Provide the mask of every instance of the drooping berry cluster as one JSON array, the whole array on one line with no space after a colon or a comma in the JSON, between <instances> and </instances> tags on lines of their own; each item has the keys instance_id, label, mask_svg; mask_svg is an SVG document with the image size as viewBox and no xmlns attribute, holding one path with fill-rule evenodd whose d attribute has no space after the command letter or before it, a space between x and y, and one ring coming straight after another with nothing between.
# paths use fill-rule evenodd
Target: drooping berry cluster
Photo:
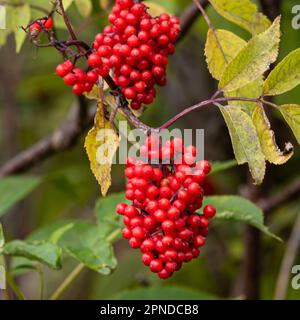
<instances>
[{"instance_id":1,"label":"drooping berry cluster","mask_svg":"<svg viewBox=\"0 0 300 320\"><path fill-rule=\"evenodd\" d=\"M106 26L103 32L96 35L93 45L94 52L89 55L88 59L88 63L93 72L99 76L104 77L108 75L111 70L113 71L113 78L115 82L121 89L126 98L131 101L131 107L134 109L140 109L143 104L147 105L152 103L156 95L155 85L164 86L166 83L166 69L168 62L168 55L173 54L175 50L174 43L178 37L180 31L179 20L177 17L172 17L167 14L162 14L158 17L153 17L148 13L148 9L144 3L136 3L132 0L117 0L109 17L110 25ZM76 83L76 88L75 93L80 94L86 91L91 87Z\"/></svg>"},{"instance_id":2,"label":"drooping berry cluster","mask_svg":"<svg viewBox=\"0 0 300 320\"><path fill-rule=\"evenodd\" d=\"M78 68L74 68L73 63L69 60L67 60L63 63L58 65L56 69L56 74L60 77L62 77L64 81L68 86L72 86L74 94L80 95L85 92L90 92L98 79L100 75L95 70L91 70L86 73L82 69Z\"/></svg>"},{"instance_id":3,"label":"drooping berry cluster","mask_svg":"<svg viewBox=\"0 0 300 320\"><path fill-rule=\"evenodd\" d=\"M141 151L148 149L149 159L158 158L162 160L167 154L171 161L169 165L164 164L157 167L146 162L128 159L125 172L127 179L126 197L133 204L120 203L116 209L117 213L124 216L125 227L122 233L123 237L129 240L131 248L140 248L142 255L142 260L145 265L150 267L151 271L157 273L160 278L166 279L181 268L182 264L198 257L200 253L199 248L205 244L205 238L208 234L208 227L211 219L216 213L214 206L208 205L203 208L203 215L195 212L202 207L203 193L202 185L204 184L206 176L211 170L210 164L205 160L196 162L196 148L192 146L184 148L182 140L177 138L167 142L162 148L153 148L153 142L158 138L151 136L147 140ZM174 164L176 155L184 161L180 164Z\"/></svg>"}]
</instances>

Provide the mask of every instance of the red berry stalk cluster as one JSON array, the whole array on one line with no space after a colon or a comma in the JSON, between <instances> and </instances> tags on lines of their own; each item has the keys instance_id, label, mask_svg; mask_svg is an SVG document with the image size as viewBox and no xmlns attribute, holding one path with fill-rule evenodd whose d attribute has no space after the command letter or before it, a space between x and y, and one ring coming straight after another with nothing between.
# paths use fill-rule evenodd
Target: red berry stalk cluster
<instances>
[{"instance_id":1,"label":"red berry stalk cluster","mask_svg":"<svg viewBox=\"0 0 300 320\"><path fill-rule=\"evenodd\" d=\"M204 194L202 186L205 182L206 175L210 172L212 166L206 161L196 161L196 149L193 145L185 148L181 139L175 138L168 142L155 153L161 160L163 154L171 154L171 161L178 153L183 159L189 159L189 163L175 164L155 166L135 159L128 159L125 172L127 179L126 197L133 204L120 203L116 209L117 213L124 216L125 227L122 233L123 237L129 240L130 246L135 249L139 248L142 253L142 260L145 265L150 267L151 271L157 273L161 279L168 279L174 272L179 270L184 262L188 262L199 256L200 252L199 248L205 244L205 239L208 234L209 221L216 213L214 206L208 205L203 208L203 215L195 212L201 208ZM153 135L146 140L146 146L150 153L154 151L151 147L153 140ZM191 159L195 160L191 164Z\"/></svg>"},{"instance_id":2,"label":"red berry stalk cluster","mask_svg":"<svg viewBox=\"0 0 300 320\"><path fill-rule=\"evenodd\" d=\"M102 77L107 76L112 69L113 73L113 78L115 82L121 89L126 98L131 101L131 107L136 110L141 108L143 104L147 105L152 103L156 95L155 85L164 86L166 83L166 69L168 62L168 55L173 54L175 50L174 44L180 32L179 19L176 17L172 17L167 14L162 14L158 17L153 17L148 13L148 9L145 4L139 3L135 4L133 0L117 0L109 16L109 20L111 24L105 27L103 32L96 35L93 45L94 52L88 56L88 63L94 73ZM73 91L78 94L91 90L90 86L85 84L90 81L76 81L76 87ZM73 76L71 81L69 75L66 82L69 85L74 85Z\"/></svg>"},{"instance_id":3,"label":"red berry stalk cluster","mask_svg":"<svg viewBox=\"0 0 300 320\"><path fill-rule=\"evenodd\" d=\"M97 81L99 77L99 73L95 70L91 70L86 72L79 68L74 68L74 64L69 60L67 60L63 63L58 65L56 69L56 74L60 77L62 77L67 86L73 86L73 91L76 95L80 95L86 92L90 92Z\"/></svg>"},{"instance_id":4,"label":"red berry stalk cluster","mask_svg":"<svg viewBox=\"0 0 300 320\"><path fill-rule=\"evenodd\" d=\"M29 26L29 31L31 36L37 36L42 30L42 26L47 30L49 30L53 28L53 20L51 17L47 17L49 18L46 18L36 21Z\"/></svg>"}]
</instances>

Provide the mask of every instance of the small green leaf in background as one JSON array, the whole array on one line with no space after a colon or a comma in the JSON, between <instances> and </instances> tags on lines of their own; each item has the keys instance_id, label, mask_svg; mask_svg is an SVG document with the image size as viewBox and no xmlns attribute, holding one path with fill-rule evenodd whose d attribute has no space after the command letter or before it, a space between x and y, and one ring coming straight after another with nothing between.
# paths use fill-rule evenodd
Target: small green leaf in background
<instances>
[{"instance_id":1,"label":"small green leaf in background","mask_svg":"<svg viewBox=\"0 0 300 320\"><path fill-rule=\"evenodd\" d=\"M253 121L256 128L261 145L261 147L266 159L271 163L278 165L284 164L292 157L294 153L293 151L293 147L291 143L287 143L284 151L281 151L277 145L275 138L275 133L271 129L270 123L264 110L262 105L257 105L257 106L253 114Z\"/></svg>"},{"instance_id":2,"label":"small green leaf in background","mask_svg":"<svg viewBox=\"0 0 300 320\"><path fill-rule=\"evenodd\" d=\"M99 4L102 9L106 10L110 9L109 8L112 3L112 1L110 0L99 0Z\"/></svg>"},{"instance_id":3,"label":"small green leaf in background","mask_svg":"<svg viewBox=\"0 0 300 320\"><path fill-rule=\"evenodd\" d=\"M218 38L220 46L222 47L222 51L221 51L214 33L210 28L207 35L207 39L205 47L205 51L206 61L210 72L215 79L220 80L223 73L226 67L246 44L246 41L229 31L220 29L215 31Z\"/></svg>"},{"instance_id":4,"label":"small green leaf in background","mask_svg":"<svg viewBox=\"0 0 300 320\"><path fill-rule=\"evenodd\" d=\"M224 161L222 162L220 161L216 162L211 162L212 168L210 175L212 175L232 168L238 165L237 161L235 160L229 160L228 161Z\"/></svg>"},{"instance_id":5,"label":"small green leaf in background","mask_svg":"<svg viewBox=\"0 0 300 320\"><path fill-rule=\"evenodd\" d=\"M158 15L162 14L166 12L166 8L163 6L152 1L151 1L145 0L147 1L143 1L145 5L149 8L148 11L151 15L155 17L156 16L160 16Z\"/></svg>"},{"instance_id":6,"label":"small green leaf in background","mask_svg":"<svg viewBox=\"0 0 300 320\"><path fill-rule=\"evenodd\" d=\"M84 17L89 17L92 12L93 7L92 2L91 0L75 0L75 3L80 14Z\"/></svg>"},{"instance_id":7,"label":"small green leaf in background","mask_svg":"<svg viewBox=\"0 0 300 320\"><path fill-rule=\"evenodd\" d=\"M0 178L0 216L1 216L16 203L24 198L34 190L41 182L41 178L34 176L12 176L8 177Z\"/></svg>"},{"instance_id":8,"label":"small green leaf in background","mask_svg":"<svg viewBox=\"0 0 300 320\"><path fill-rule=\"evenodd\" d=\"M7 6L7 22L8 26L7 27L14 32L16 44L16 51L19 52L26 38L26 32L23 31L21 27L25 27L29 24L31 17L31 12L30 7L28 3L24 3L26 4L15 6Z\"/></svg>"},{"instance_id":9,"label":"small green leaf in background","mask_svg":"<svg viewBox=\"0 0 300 320\"><path fill-rule=\"evenodd\" d=\"M271 63L277 60L280 37L280 17L277 18L269 29L262 33L253 37L248 43L229 64L223 74L219 84L219 89L226 91L232 91L241 88L259 78L265 71L269 69Z\"/></svg>"},{"instance_id":10,"label":"small green leaf in background","mask_svg":"<svg viewBox=\"0 0 300 320\"><path fill-rule=\"evenodd\" d=\"M239 165L240 164L248 163L251 174L254 180L255 184L261 184L264 178L265 172L265 158L262 152L260 142L254 125L250 116L246 113L238 106L219 106L221 112L227 125L231 138L233 148L236 159Z\"/></svg>"},{"instance_id":11,"label":"small green leaf in background","mask_svg":"<svg viewBox=\"0 0 300 320\"><path fill-rule=\"evenodd\" d=\"M209 1L217 12L226 19L238 25L253 34L260 33L264 31L269 27L271 23L268 18L258 11L257 6L250 0L209 0Z\"/></svg>"},{"instance_id":12,"label":"small green leaf in background","mask_svg":"<svg viewBox=\"0 0 300 320\"><path fill-rule=\"evenodd\" d=\"M221 220L225 220L241 222L249 224L257 228L264 233L272 237L277 240L281 241L281 239L269 231L267 227L264 224L264 220L263 211L253 203L248 200L238 196L225 195L223 196L210 196L205 198L203 205L212 204L216 207L217 213L215 219Z\"/></svg>"},{"instance_id":13,"label":"small green leaf in background","mask_svg":"<svg viewBox=\"0 0 300 320\"><path fill-rule=\"evenodd\" d=\"M177 286L151 286L151 287L128 290L119 293L111 297L111 299L118 300L213 300L218 299L217 297L208 293L200 292L190 288Z\"/></svg>"},{"instance_id":14,"label":"small green leaf in background","mask_svg":"<svg viewBox=\"0 0 300 320\"><path fill-rule=\"evenodd\" d=\"M278 107L281 113L293 132L299 144L300 144L300 105L292 104L285 104L287 105L282 105Z\"/></svg>"},{"instance_id":15,"label":"small green leaf in background","mask_svg":"<svg viewBox=\"0 0 300 320\"><path fill-rule=\"evenodd\" d=\"M124 202L128 202L125 197L123 192L119 193L117 193L111 194L106 197L103 197L98 200L96 204L96 210L95 208L98 223L101 225L101 224L106 223L110 224L116 227L120 227L120 220L121 216L116 213L116 206L120 203Z\"/></svg>"},{"instance_id":16,"label":"small green leaf in background","mask_svg":"<svg viewBox=\"0 0 300 320\"><path fill-rule=\"evenodd\" d=\"M3 248L4 244L5 244L5 240L4 235L2 224L0 222L0 249ZM1 255L1 251L0 253Z\"/></svg>"},{"instance_id":17,"label":"small green leaf in background","mask_svg":"<svg viewBox=\"0 0 300 320\"><path fill-rule=\"evenodd\" d=\"M300 47L286 56L272 71L269 75L265 82L264 87L264 94L272 96L281 94L291 90L300 84Z\"/></svg>"},{"instance_id":18,"label":"small green leaf in background","mask_svg":"<svg viewBox=\"0 0 300 320\"><path fill-rule=\"evenodd\" d=\"M74 1L75 0L63 0L63 2L65 10L67 10L71 5Z\"/></svg>"},{"instance_id":19,"label":"small green leaf in background","mask_svg":"<svg viewBox=\"0 0 300 320\"><path fill-rule=\"evenodd\" d=\"M38 261L47 265L51 268L56 270L61 268L61 259L62 251L59 247L52 243L45 241L26 241L16 240L7 243L4 248L4 254L15 256L28 258L29 260Z\"/></svg>"}]
</instances>

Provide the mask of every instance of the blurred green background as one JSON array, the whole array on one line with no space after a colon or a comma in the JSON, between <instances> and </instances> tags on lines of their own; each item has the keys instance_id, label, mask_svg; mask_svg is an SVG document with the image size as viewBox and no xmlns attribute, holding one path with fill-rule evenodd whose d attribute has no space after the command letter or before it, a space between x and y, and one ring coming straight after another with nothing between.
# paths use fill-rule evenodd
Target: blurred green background
<instances>
[{"instance_id":1,"label":"blurred green background","mask_svg":"<svg viewBox=\"0 0 300 320\"><path fill-rule=\"evenodd\" d=\"M140 254L129 248L127 241L119 241L116 245L118 266L111 276L102 276L87 269L65 293L64 299L100 299L132 297L142 297L137 290L136 294L130 290L149 286L150 293L158 286L175 286L174 291L157 291L166 297L189 298L202 292L206 293L207 297L236 298L242 294L240 288L243 269L244 237L244 225L232 223L213 223L207 243L199 259L188 264L170 279L162 282L140 263ZM9 36L7 44L0 49L0 117L1 121L0 136L0 162L4 163L13 156L53 131L65 118L76 98L54 72L56 65L61 62L61 57L52 49L37 49L27 40L19 55L15 53L14 37ZM99 188L91 172L86 154L83 149L83 136L76 147L57 155L38 165L30 172L43 177L43 182L28 198L17 205L2 220L7 240L24 238L37 228L57 221L72 218L94 219L94 205L99 196ZM210 97L216 87L206 67L204 52L207 28L203 18L198 18L192 29L178 46L176 55L170 58L168 86L159 90L158 99L143 113L142 120L149 125L157 126L186 107ZM216 161L229 160L234 157L228 132L222 117L215 107L209 107L188 116L176 125L180 128L205 128L205 154L207 159ZM279 114L273 112L272 125L276 132L278 144L282 146L290 140L295 147L295 156L285 166L269 166L265 195L278 191L299 175L299 149L293 136ZM280 264L287 244L263 236L261 299L273 299ZM98 0L93 0L93 14L84 20L73 4L67 12L81 39L90 44L95 34L100 31L107 22L107 13L101 9ZM247 182L247 167L243 165L215 175L209 181L211 190L217 194L238 194ZM272 212L267 221L272 231L287 241L300 208L298 199ZM300 30L292 30L292 6L299 4L297 0L281 1L282 27L281 58L300 46ZM64 262L62 271L53 271L45 267L45 296L49 295L61 282L75 265L71 259ZM39 279L35 272L29 272L17 278L18 283L29 298L37 298ZM249 34L220 17L211 7L207 11L216 28L229 29L248 40ZM192 1L183 0L159 0L158 3L179 16ZM123 191L125 184L122 166L113 165L113 183L110 192ZM282 103L300 103L299 87L277 99ZM289 287L287 298L294 299L300 298L300 292ZM65 30L59 30L59 37L63 39L67 37ZM300 264L299 254L294 264Z\"/></svg>"}]
</instances>

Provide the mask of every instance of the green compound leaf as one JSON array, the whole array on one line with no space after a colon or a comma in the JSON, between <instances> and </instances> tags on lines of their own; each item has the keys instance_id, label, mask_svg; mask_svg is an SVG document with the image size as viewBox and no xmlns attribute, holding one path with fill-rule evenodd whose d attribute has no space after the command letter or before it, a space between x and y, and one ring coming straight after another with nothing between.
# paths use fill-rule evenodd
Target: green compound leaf
<instances>
[{"instance_id":1,"label":"green compound leaf","mask_svg":"<svg viewBox=\"0 0 300 320\"><path fill-rule=\"evenodd\" d=\"M285 104L287 105L282 105L278 107L281 113L293 132L299 144L300 144L300 105L292 104Z\"/></svg>"},{"instance_id":2,"label":"green compound leaf","mask_svg":"<svg viewBox=\"0 0 300 320\"><path fill-rule=\"evenodd\" d=\"M278 95L286 92L291 90L300 84L300 48L293 51L280 62L272 71L269 75L265 82L264 87L264 94L269 96Z\"/></svg>"},{"instance_id":3,"label":"green compound leaf","mask_svg":"<svg viewBox=\"0 0 300 320\"><path fill-rule=\"evenodd\" d=\"M243 87L248 84L261 77L265 71L269 69L270 64L274 62L277 58L280 39L280 17L277 18L269 29L262 33L253 37L248 43L228 65L221 78L219 85L219 89L227 92L236 90Z\"/></svg>"},{"instance_id":4,"label":"green compound leaf","mask_svg":"<svg viewBox=\"0 0 300 320\"><path fill-rule=\"evenodd\" d=\"M281 239L269 231L267 227L264 224L264 216L262 210L253 203L248 200L238 196L225 195L223 196L210 196L205 198L203 205L212 204L216 207L217 213L215 219L222 220L235 221L249 224L257 228L264 233L269 236L270 236L279 241L283 241Z\"/></svg>"},{"instance_id":5,"label":"green compound leaf","mask_svg":"<svg viewBox=\"0 0 300 320\"><path fill-rule=\"evenodd\" d=\"M238 25L253 34L257 34L262 32L266 30L271 24L268 18L258 11L257 7L252 1L248 0L209 0L209 1L217 12L226 19Z\"/></svg>"},{"instance_id":6,"label":"green compound leaf","mask_svg":"<svg viewBox=\"0 0 300 320\"><path fill-rule=\"evenodd\" d=\"M237 36L233 33L226 30L216 30L216 34L219 41L219 45L214 33L210 28L207 35L207 39L205 47L205 51L206 61L210 72L215 79L220 80L223 73L227 66L236 56L242 48L246 45L246 41Z\"/></svg>"},{"instance_id":7,"label":"green compound leaf","mask_svg":"<svg viewBox=\"0 0 300 320\"><path fill-rule=\"evenodd\" d=\"M258 134L262 149L266 159L271 163L278 165L281 165L285 163L292 157L294 153L293 151L293 147L291 143L287 143L284 151L281 151L277 145L275 138L275 133L271 129L270 123L264 110L261 105L257 105L252 118Z\"/></svg>"},{"instance_id":8,"label":"green compound leaf","mask_svg":"<svg viewBox=\"0 0 300 320\"><path fill-rule=\"evenodd\" d=\"M62 250L56 245L47 241L28 241L14 240L16 241L8 242L4 247L4 254L21 257L24 257L30 260L38 261L47 265L53 269L61 269L61 260Z\"/></svg>"},{"instance_id":9,"label":"green compound leaf","mask_svg":"<svg viewBox=\"0 0 300 320\"><path fill-rule=\"evenodd\" d=\"M254 180L254 184L261 184L263 180L265 173L265 158L263 154L258 136L254 125L250 116L246 113L238 106L219 106L221 112L227 125L231 138L233 148L236 159L239 165L240 164L248 163L251 174Z\"/></svg>"}]
</instances>

